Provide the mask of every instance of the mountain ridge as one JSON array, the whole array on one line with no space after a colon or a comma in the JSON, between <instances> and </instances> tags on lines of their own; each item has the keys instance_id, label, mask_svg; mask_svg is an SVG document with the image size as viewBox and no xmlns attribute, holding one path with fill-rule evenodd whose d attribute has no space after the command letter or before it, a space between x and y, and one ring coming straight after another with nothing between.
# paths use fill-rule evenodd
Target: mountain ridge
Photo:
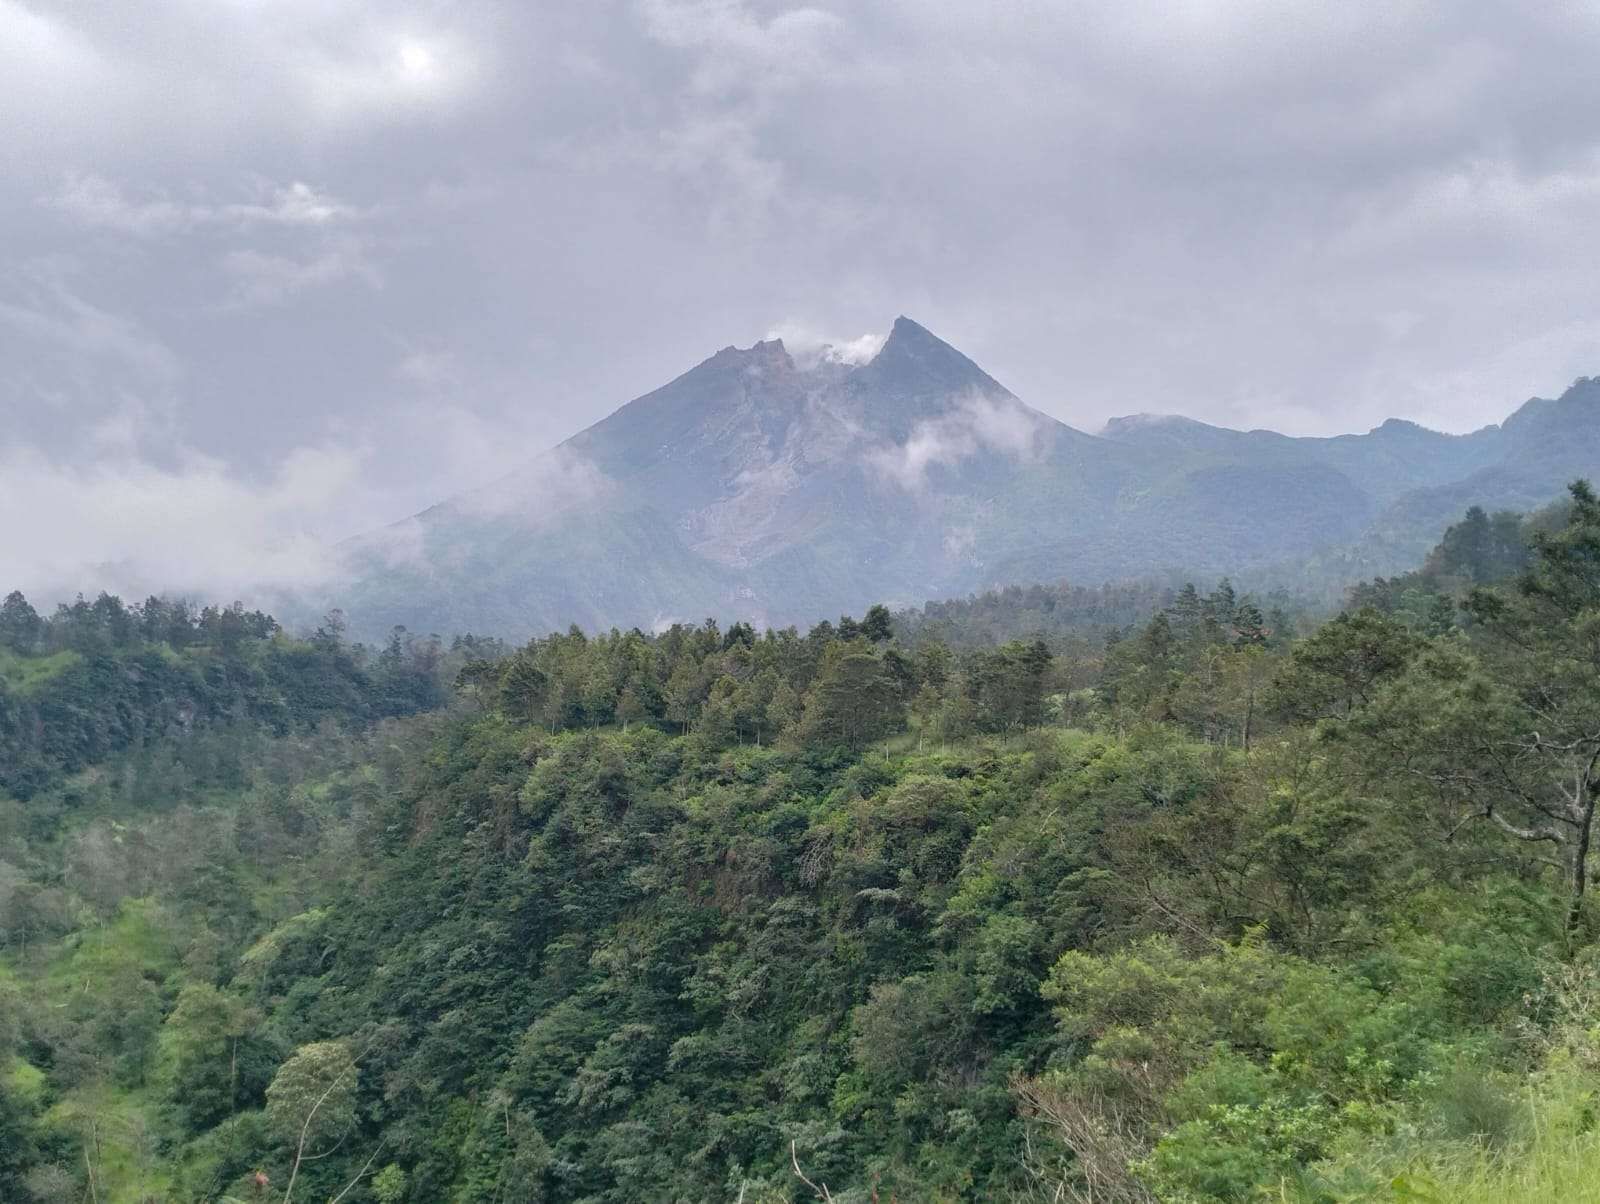
<instances>
[{"instance_id":1,"label":"mountain ridge","mask_svg":"<svg viewBox=\"0 0 1600 1204\"><path fill-rule=\"evenodd\" d=\"M642 627L712 616L778 625L808 622L880 600L906 604L1011 583L1069 578L1080 582L1229 572L1320 563L1375 563L1390 572L1420 555L1466 505L1525 508L1553 499L1568 478L1600 471L1600 383L1583 377L1558 399L1530 399L1500 423L1458 436L1393 418L1361 434L1303 437L1215 426L1179 415L1126 415L1092 435L1029 406L969 357L902 314L872 356L856 363L824 351L799 362L779 337L722 349L501 478L344 546L351 581L325 600L344 607L355 630L469 630L518 637L568 625Z\"/></svg>"}]
</instances>

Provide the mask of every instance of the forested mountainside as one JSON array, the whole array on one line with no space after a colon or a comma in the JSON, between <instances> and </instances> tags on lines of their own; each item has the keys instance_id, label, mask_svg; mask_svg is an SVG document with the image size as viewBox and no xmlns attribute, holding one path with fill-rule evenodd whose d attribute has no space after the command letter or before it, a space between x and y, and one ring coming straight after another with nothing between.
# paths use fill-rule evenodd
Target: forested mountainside
<instances>
[{"instance_id":1,"label":"forested mountainside","mask_svg":"<svg viewBox=\"0 0 1600 1204\"><path fill-rule=\"evenodd\" d=\"M17 596L7 602L0 698L10 716L31 705L35 771L0 794L0 1196L27 1201L868 1201L1594 1200L1593 1001L1600 989L1586 841L1596 797L1600 503L1580 485L1567 505L1530 520L1470 511L1416 572L1369 583L1323 625L1221 584L1159 596L1020 589L897 615L882 606L801 632L734 625L546 636L513 651L471 639L350 647L332 622L306 643L261 616L91 602L42 620ZM139 681L156 659L184 671L108 706L69 682L80 664ZM123 735L83 746L39 734L70 706L123 719ZM1039 619L1072 610L1108 616L1104 635Z\"/></svg>"},{"instance_id":2,"label":"forested mountainside","mask_svg":"<svg viewBox=\"0 0 1600 1204\"><path fill-rule=\"evenodd\" d=\"M1233 577L1336 597L1345 584L1411 567L1466 508L1529 510L1555 499L1552 483L1600 473L1600 382L1583 378L1557 400L1527 402L1502 424L1459 437L1392 420L1365 434L1316 439L1227 430L1180 418L1144 415L1112 421L1098 436L1075 430L1028 406L972 361L911 320L901 317L873 359L854 365L829 354L798 360L777 340L724 350L501 480L347 545L351 578L304 613L340 604L358 633L378 638L396 623L417 631L483 631L519 639L568 626L657 628L710 616L764 626L801 625L880 601L896 606L1027 582Z\"/></svg>"},{"instance_id":3,"label":"forested mountainside","mask_svg":"<svg viewBox=\"0 0 1600 1204\"><path fill-rule=\"evenodd\" d=\"M308 640L287 640L272 617L240 607L195 609L182 602L155 598L131 607L109 594L60 606L50 618L41 617L19 592L0 602L0 788L23 800L77 771L127 752L161 746L164 735L200 735L227 743L233 733L259 731L279 736L328 718L362 720L432 709L444 700L435 669L444 656L436 641L414 641L398 630L380 652L343 646L337 616Z\"/></svg>"}]
</instances>

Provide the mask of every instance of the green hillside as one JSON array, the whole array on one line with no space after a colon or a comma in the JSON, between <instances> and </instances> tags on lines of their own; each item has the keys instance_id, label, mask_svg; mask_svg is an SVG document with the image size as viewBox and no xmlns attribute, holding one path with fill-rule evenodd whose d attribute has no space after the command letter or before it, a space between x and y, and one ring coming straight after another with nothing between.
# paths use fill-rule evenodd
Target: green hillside
<instances>
[{"instance_id":1,"label":"green hillside","mask_svg":"<svg viewBox=\"0 0 1600 1204\"><path fill-rule=\"evenodd\" d=\"M1565 508L1531 519L1468 513L1415 573L1368 583L1345 613L1322 624L1222 583L1200 591L1017 589L895 615L881 606L800 632L712 624L544 637L513 651L473 642L348 646L334 625L301 647L262 617L227 652L239 690L227 708L193 684L217 681L218 619L190 614L158 639L162 607L95 602L44 620L11 601L6 706L86 707L85 733L128 730L64 760L52 710L33 710L40 771L0 809L0 1198L25 1200L674 1201L1562 1201L1587 1198L1600 971L1586 847L1597 795L1595 612L1600 503L1581 485ZM151 689L103 698L72 675L100 658Z\"/></svg>"}]
</instances>

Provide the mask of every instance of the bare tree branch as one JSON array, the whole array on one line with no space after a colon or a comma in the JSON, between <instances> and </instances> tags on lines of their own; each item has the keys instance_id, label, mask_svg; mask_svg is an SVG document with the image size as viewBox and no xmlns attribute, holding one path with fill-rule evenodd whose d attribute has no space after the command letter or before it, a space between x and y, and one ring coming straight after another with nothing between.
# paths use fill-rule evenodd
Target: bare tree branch
<instances>
[{"instance_id":1,"label":"bare tree branch","mask_svg":"<svg viewBox=\"0 0 1600 1204\"><path fill-rule=\"evenodd\" d=\"M825 1184L820 1187L805 1175L798 1162L796 1148L796 1143L792 1138L791 1143L791 1160L794 1172L799 1179L808 1186L819 1199L831 1204L832 1198Z\"/></svg>"},{"instance_id":2,"label":"bare tree branch","mask_svg":"<svg viewBox=\"0 0 1600 1204\"><path fill-rule=\"evenodd\" d=\"M328 1204L336 1204L346 1196L366 1174L383 1148L385 1142L381 1139L370 1157L346 1187L330 1200Z\"/></svg>"}]
</instances>

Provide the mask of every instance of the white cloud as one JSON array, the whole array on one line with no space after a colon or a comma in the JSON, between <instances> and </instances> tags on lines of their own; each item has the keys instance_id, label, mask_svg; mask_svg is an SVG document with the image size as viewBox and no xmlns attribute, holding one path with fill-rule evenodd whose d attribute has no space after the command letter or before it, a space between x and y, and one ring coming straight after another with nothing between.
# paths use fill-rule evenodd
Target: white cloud
<instances>
[{"instance_id":1,"label":"white cloud","mask_svg":"<svg viewBox=\"0 0 1600 1204\"><path fill-rule=\"evenodd\" d=\"M654 137L638 140L625 137L623 149L658 170L695 183L707 200L705 225L718 239L743 238L771 231L775 214L801 194L789 178L783 150L767 144L766 132L773 115L798 91L846 71L843 56L851 51L848 21L825 8L809 5L790 6L766 16L744 0L640 0L637 7L642 31L652 41L670 49L687 70L681 88L669 94L655 121Z\"/></svg>"},{"instance_id":2,"label":"white cloud","mask_svg":"<svg viewBox=\"0 0 1600 1204\"><path fill-rule=\"evenodd\" d=\"M341 126L447 109L470 95L487 75L483 53L464 39L442 29L425 32L376 26L361 30L340 46L321 45L306 51L291 61L298 88L322 120Z\"/></svg>"},{"instance_id":3,"label":"white cloud","mask_svg":"<svg viewBox=\"0 0 1600 1204\"><path fill-rule=\"evenodd\" d=\"M840 337L826 335L803 323L788 320L772 328L766 335L766 339L780 339L798 367L805 369L824 362L858 365L869 362L881 349L886 340L886 335L868 333L853 337Z\"/></svg>"},{"instance_id":4,"label":"white cloud","mask_svg":"<svg viewBox=\"0 0 1600 1204\"><path fill-rule=\"evenodd\" d=\"M1584 162L1560 164L1544 171L1531 171L1501 160L1481 158L1422 175L1372 197L1332 247L1337 254L1392 255L1431 245L1459 249L1465 240L1481 240L1480 254L1532 239L1561 245L1590 225L1600 194L1600 156L1590 155Z\"/></svg>"},{"instance_id":5,"label":"white cloud","mask_svg":"<svg viewBox=\"0 0 1600 1204\"><path fill-rule=\"evenodd\" d=\"M80 438L51 453L0 428L0 513L31 515L29 523L13 523L0 547L0 592L18 587L45 603L103 589L131 598L167 592L226 602L238 598L270 608L296 596L314 596L347 573L345 539L395 565L426 566L424 526L407 516L456 491L499 477L495 485L470 491L462 505L476 513L505 515L537 526L554 520L567 507L601 500L611 484L593 464L564 448L538 456L550 436L537 411L525 411L520 423L493 422L436 394L450 380L448 352L423 357L441 367L402 376L424 396L393 396L380 419L370 424L335 422L320 436L292 448L260 472L186 446L173 415L131 396L103 405L79 425ZM428 446L428 477L387 478L374 469L388 456Z\"/></svg>"},{"instance_id":6,"label":"white cloud","mask_svg":"<svg viewBox=\"0 0 1600 1204\"><path fill-rule=\"evenodd\" d=\"M119 86L118 75L87 38L57 16L47 16L15 0L0 0L0 101L14 97L15 107L0 103L0 115L10 109L21 120L0 118L0 128L8 131L20 141L29 143L45 131L86 120L106 94Z\"/></svg>"},{"instance_id":7,"label":"white cloud","mask_svg":"<svg viewBox=\"0 0 1600 1204\"><path fill-rule=\"evenodd\" d=\"M0 582L45 600L104 589L134 599L153 592L176 592L214 599L264 598L284 589L306 588L327 580L338 567L316 527L360 489L361 455L345 450L327 447L298 449L262 484L247 483L216 460L190 455L177 467L164 469L130 456L113 454L80 468L55 462L26 447L0 451L0 513L31 516L28 522L11 523L0 556Z\"/></svg>"},{"instance_id":8,"label":"white cloud","mask_svg":"<svg viewBox=\"0 0 1600 1204\"><path fill-rule=\"evenodd\" d=\"M348 564L347 558L352 552L364 556L374 556L388 567L407 568L426 572L433 566L427 555L426 529L421 521L414 516L362 533L338 551L342 564Z\"/></svg>"},{"instance_id":9,"label":"white cloud","mask_svg":"<svg viewBox=\"0 0 1600 1204\"><path fill-rule=\"evenodd\" d=\"M141 199L131 198L122 187L97 174L70 174L57 191L43 198L43 204L84 225L115 230L139 236L171 235L209 226L241 229L259 225L320 227L361 217L361 211L300 180L267 189L265 195L253 201L221 203L179 202L158 194Z\"/></svg>"},{"instance_id":10,"label":"white cloud","mask_svg":"<svg viewBox=\"0 0 1600 1204\"><path fill-rule=\"evenodd\" d=\"M1045 419L1016 400L975 395L965 398L944 415L917 423L904 443L882 445L868 449L865 458L869 467L889 482L910 492L919 492L928 486L928 472L935 466L953 467L985 450L1020 459L1032 457L1045 430Z\"/></svg>"},{"instance_id":11,"label":"white cloud","mask_svg":"<svg viewBox=\"0 0 1600 1204\"><path fill-rule=\"evenodd\" d=\"M401 380L419 388L436 389L459 385L462 379L462 368L454 354L444 350L415 350L407 353L395 367L395 375Z\"/></svg>"},{"instance_id":12,"label":"white cloud","mask_svg":"<svg viewBox=\"0 0 1600 1204\"><path fill-rule=\"evenodd\" d=\"M137 235L167 233L184 227L190 220L187 208L167 200L154 199L141 202L130 201L117 186L100 176L88 174L69 177L55 194L43 198L42 203L87 226L114 229Z\"/></svg>"},{"instance_id":13,"label":"white cloud","mask_svg":"<svg viewBox=\"0 0 1600 1204\"><path fill-rule=\"evenodd\" d=\"M768 91L783 87L826 67L833 40L846 34L846 22L834 13L814 6L795 6L763 20L742 0L641 0L640 9L646 34L671 48L704 52L692 76L694 91L714 95L752 87Z\"/></svg>"},{"instance_id":14,"label":"white cloud","mask_svg":"<svg viewBox=\"0 0 1600 1204\"><path fill-rule=\"evenodd\" d=\"M301 181L293 181L287 186L274 189L269 204L236 204L225 206L222 212L228 217L240 222L262 221L287 225L305 225L318 226L359 216L358 210Z\"/></svg>"},{"instance_id":15,"label":"white cloud","mask_svg":"<svg viewBox=\"0 0 1600 1204\"><path fill-rule=\"evenodd\" d=\"M131 599L160 592L265 605L331 585L347 571L345 539L393 564L425 565L423 524L402 516L436 499L383 484L371 470L387 446L378 436L390 435L411 446L430 439L440 480L461 487L533 458L524 433L490 425L450 406L397 400L382 430L337 429L329 438L293 448L263 475L248 475L237 466L177 444L165 465L152 460L141 429L148 416L131 405L97 425L73 457L47 455L35 446L0 441L0 513L32 515L30 522L12 524L0 546L0 593L15 587L46 602L104 589ZM476 514L504 514L540 526L571 505L595 502L611 485L593 464L559 447L491 486L468 493L462 505Z\"/></svg>"},{"instance_id":16,"label":"white cloud","mask_svg":"<svg viewBox=\"0 0 1600 1204\"><path fill-rule=\"evenodd\" d=\"M499 13L466 4L423 17L369 0L277 0L266 3L194 3L189 0L155 0L139 7L137 21L117 5L36 5L0 0L0 127L11 142L53 155L64 151L81 159L143 161L158 155L181 163L189 152L241 140L337 137L449 115L493 80L494 44L484 33L504 23Z\"/></svg>"}]
</instances>

